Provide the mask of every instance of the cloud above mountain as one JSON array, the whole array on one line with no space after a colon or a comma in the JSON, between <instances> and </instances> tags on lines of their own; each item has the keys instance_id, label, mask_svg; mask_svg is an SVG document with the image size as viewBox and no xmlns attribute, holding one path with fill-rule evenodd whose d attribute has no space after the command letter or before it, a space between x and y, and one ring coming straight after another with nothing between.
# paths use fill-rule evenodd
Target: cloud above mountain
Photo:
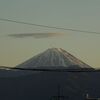
<instances>
[{"instance_id":1,"label":"cloud above mountain","mask_svg":"<svg viewBox=\"0 0 100 100\"><path fill-rule=\"evenodd\" d=\"M10 34L7 36L14 38L26 38L30 37L37 38L45 38L54 37L62 35L61 33L21 33L19 34Z\"/></svg>"}]
</instances>

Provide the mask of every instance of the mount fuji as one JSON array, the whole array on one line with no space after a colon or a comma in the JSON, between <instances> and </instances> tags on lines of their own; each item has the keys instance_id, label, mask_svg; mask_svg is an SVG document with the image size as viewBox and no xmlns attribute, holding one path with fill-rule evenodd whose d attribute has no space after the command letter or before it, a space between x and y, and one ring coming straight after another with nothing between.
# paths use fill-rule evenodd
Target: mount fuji
<instances>
[{"instance_id":1,"label":"mount fuji","mask_svg":"<svg viewBox=\"0 0 100 100\"><path fill-rule=\"evenodd\" d=\"M49 49L48 49L45 51L37 55L26 61L21 64L17 65L16 68L31 68L29 69L36 68L41 68L39 69L45 68L49 69L52 68L57 69L61 69L65 68L63 69L69 68L67 69L72 68L72 69L75 68L73 69L80 68L93 68L91 67L78 59L78 58L75 57L68 52L61 48L51 48Z\"/></svg>"}]
</instances>

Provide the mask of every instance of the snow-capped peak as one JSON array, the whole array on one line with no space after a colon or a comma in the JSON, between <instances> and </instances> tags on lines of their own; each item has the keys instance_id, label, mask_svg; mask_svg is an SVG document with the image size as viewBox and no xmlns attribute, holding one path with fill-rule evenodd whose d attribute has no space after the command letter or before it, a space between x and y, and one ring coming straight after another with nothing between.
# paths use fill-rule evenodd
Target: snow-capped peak
<instances>
[{"instance_id":1,"label":"snow-capped peak","mask_svg":"<svg viewBox=\"0 0 100 100\"><path fill-rule=\"evenodd\" d=\"M48 49L42 53L39 54L35 56L21 64L15 67L22 68L91 68L91 67L78 59L63 49L61 48L50 48Z\"/></svg>"}]
</instances>

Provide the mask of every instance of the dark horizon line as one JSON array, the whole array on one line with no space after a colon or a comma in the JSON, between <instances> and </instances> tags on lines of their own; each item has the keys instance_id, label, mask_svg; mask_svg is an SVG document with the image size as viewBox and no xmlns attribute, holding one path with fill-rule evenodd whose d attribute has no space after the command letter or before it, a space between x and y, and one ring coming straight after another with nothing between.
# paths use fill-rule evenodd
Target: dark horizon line
<instances>
[{"instance_id":1,"label":"dark horizon line","mask_svg":"<svg viewBox=\"0 0 100 100\"><path fill-rule=\"evenodd\" d=\"M1 67L1 69L3 69L7 68L9 70L21 70L34 71L41 71L54 72L100 72L100 69L88 68L76 68L70 69L72 68L59 69L57 69L53 68L55 69L51 69L41 68L43 69L39 68L21 68L11 67L13 68L7 67Z\"/></svg>"}]
</instances>

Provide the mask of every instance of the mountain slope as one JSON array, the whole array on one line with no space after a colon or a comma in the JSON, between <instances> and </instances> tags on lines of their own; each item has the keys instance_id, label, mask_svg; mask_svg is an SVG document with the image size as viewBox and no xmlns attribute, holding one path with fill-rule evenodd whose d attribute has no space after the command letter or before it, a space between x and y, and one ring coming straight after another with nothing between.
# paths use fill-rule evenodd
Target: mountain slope
<instances>
[{"instance_id":1,"label":"mountain slope","mask_svg":"<svg viewBox=\"0 0 100 100\"><path fill-rule=\"evenodd\" d=\"M91 67L78 59L66 51L60 48L50 48L52 49L48 49L42 53L39 54L35 56L21 64L16 66L18 68L91 68Z\"/></svg>"}]
</instances>

